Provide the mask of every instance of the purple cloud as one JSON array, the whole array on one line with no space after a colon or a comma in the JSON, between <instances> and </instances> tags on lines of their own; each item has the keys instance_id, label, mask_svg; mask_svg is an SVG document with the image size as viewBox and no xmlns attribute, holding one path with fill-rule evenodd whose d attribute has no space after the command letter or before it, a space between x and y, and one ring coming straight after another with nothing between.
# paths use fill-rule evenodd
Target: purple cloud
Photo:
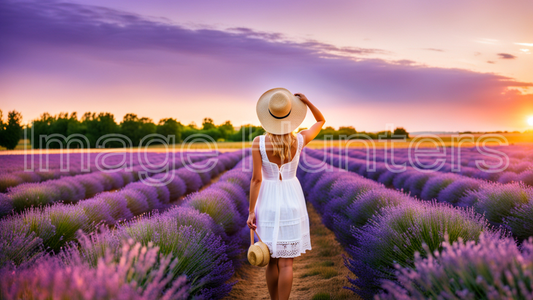
<instances>
[{"instance_id":1,"label":"purple cloud","mask_svg":"<svg viewBox=\"0 0 533 300\"><path fill-rule=\"evenodd\" d=\"M500 59L516 59L516 56L512 55L513 54L503 53L499 53L496 55L498 55Z\"/></svg>"},{"instance_id":2,"label":"purple cloud","mask_svg":"<svg viewBox=\"0 0 533 300\"><path fill-rule=\"evenodd\" d=\"M442 52L446 52L442 49L434 48L423 48L421 49L431 51Z\"/></svg>"},{"instance_id":3,"label":"purple cloud","mask_svg":"<svg viewBox=\"0 0 533 300\"><path fill-rule=\"evenodd\" d=\"M0 5L0 30L5 41L14 43L27 42L36 43L40 42L56 46L81 45L85 46L112 49L162 49L182 53L211 55L227 59L243 58L242 53L251 51L272 56L287 56L314 55L325 52L335 52L343 54L391 53L381 49L374 49L347 47L340 47L312 40L300 43L281 40L285 37L279 33L258 32L247 28L230 28L226 31L209 29L192 30L181 26L150 19L137 15L107 8L54 1L36 2L3 1ZM338 54L328 53L327 56L336 57Z\"/></svg>"},{"instance_id":4,"label":"purple cloud","mask_svg":"<svg viewBox=\"0 0 533 300\"><path fill-rule=\"evenodd\" d=\"M222 90L228 95L242 89L257 91L266 85L291 84L305 87L317 91L328 91L331 97L325 103L339 107L361 105L382 109L400 103L406 107L449 108L470 106L477 108L476 113L484 116L495 111L489 108L507 101L511 103L522 96L503 94L509 87L532 87L533 83L521 82L505 76L454 68L442 68L420 65L413 61L402 59L390 61L367 57L371 54L391 54L387 50L357 47L341 47L313 40L300 42L290 41L282 33L262 32L242 27L233 27L225 30L213 29L192 29L171 23L163 19L156 19L106 8L53 1L21 2L17 1L0 1L0 64L10 67L0 71L0 75L9 76L8 71L18 68L38 68L30 63L43 56L43 75L54 71L69 79L76 71L80 79L102 82L122 76L132 85L153 84L166 85L191 93L220 94ZM77 57L96 63L76 65L72 63ZM138 76L131 80L132 66L138 66ZM462 113L466 119L472 112L456 110L457 119ZM102 69L101 63L106 61L106 69ZM503 58L507 58L505 53L498 53ZM156 56L151 51L158 51Z\"/></svg>"}]
</instances>

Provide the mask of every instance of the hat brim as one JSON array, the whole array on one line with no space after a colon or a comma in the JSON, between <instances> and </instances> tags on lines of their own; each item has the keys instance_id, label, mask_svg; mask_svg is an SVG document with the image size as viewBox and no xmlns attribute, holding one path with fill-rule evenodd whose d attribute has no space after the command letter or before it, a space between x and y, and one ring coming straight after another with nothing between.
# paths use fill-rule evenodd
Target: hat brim
<instances>
[{"instance_id":1,"label":"hat brim","mask_svg":"<svg viewBox=\"0 0 533 300\"><path fill-rule=\"evenodd\" d=\"M285 88L274 88L267 91L261 95L257 103L256 110L259 120L265 130L266 131L273 134L284 134L289 133L297 129L298 127L304 120L307 112L307 105ZM291 112L286 118L280 119L274 118L269 112L269 100L272 94L280 91L286 93L291 101Z\"/></svg>"}]
</instances>

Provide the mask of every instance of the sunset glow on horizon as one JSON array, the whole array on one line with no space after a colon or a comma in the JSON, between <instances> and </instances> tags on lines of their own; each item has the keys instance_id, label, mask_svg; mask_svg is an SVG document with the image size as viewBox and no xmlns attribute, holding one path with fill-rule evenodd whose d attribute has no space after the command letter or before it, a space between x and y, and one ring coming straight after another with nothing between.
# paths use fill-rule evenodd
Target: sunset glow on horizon
<instances>
[{"instance_id":1,"label":"sunset glow on horizon","mask_svg":"<svg viewBox=\"0 0 533 300\"><path fill-rule=\"evenodd\" d=\"M533 126L533 28L533 2L528 0L504 2L498 0L429 2L420 0L364 2L338 0L329 2L300 0L260 2L243 1L221 2L95 0L7 1L0 2L0 32L3 40L0 49L0 108L5 115L12 110L21 111L25 125L45 113L76 112L80 116L87 112L111 112L119 123L125 114L132 113L158 121L163 118L174 118L185 124L200 124L205 117L212 118L217 125L229 120L237 127L246 124L259 125L255 110L256 101L263 92L274 87L285 87L293 93L303 93L322 110L327 120L326 127L352 126L361 131L378 131L386 129L387 124L404 127L409 131L523 131ZM309 127L314 121L309 111L302 127Z\"/></svg>"}]
</instances>

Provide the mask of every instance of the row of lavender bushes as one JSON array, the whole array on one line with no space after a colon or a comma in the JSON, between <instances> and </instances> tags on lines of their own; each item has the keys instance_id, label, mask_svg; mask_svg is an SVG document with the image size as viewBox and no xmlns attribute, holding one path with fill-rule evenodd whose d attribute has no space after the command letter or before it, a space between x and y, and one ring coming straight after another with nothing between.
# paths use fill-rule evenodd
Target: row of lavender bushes
<instances>
[{"instance_id":1,"label":"row of lavender bushes","mask_svg":"<svg viewBox=\"0 0 533 300\"><path fill-rule=\"evenodd\" d=\"M4 155L0 156L0 193L6 192L8 188L16 186L23 183L35 183L63 177L89 173L104 169L111 170L123 165L131 167L137 166L143 160L139 160L139 155L135 155L124 153L116 153L104 155L99 153L89 153L88 155L83 153L67 153L65 154L43 154L43 156L38 154L16 155ZM166 154L156 153L148 153L148 159L151 163L156 164L166 159ZM26 167L31 168L34 166L35 171L25 171ZM67 168L67 170L62 170L62 165ZM127 158L132 158L129 162Z\"/></svg>"},{"instance_id":2,"label":"row of lavender bushes","mask_svg":"<svg viewBox=\"0 0 533 300\"><path fill-rule=\"evenodd\" d=\"M156 170L147 171L140 165L133 167L131 171L119 170L114 170L95 172L86 174L71 176L65 176L60 178L37 183L24 183L8 189L6 194L0 194L0 217L7 215L13 211L19 212L29 207L51 204L55 202L62 201L68 203L74 203L78 201L92 197L101 192L119 189L132 182L138 181L140 172L145 172L150 176L170 170L181 168L190 162L191 163L204 159L209 155L202 156L194 153L188 153L189 158L183 161L179 158L161 162L166 164L166 168L159 168ZM156 160L150 162L156 164Z\"/></svg>"},{"instance_id":3,"label":"row of lavender bushes","mask_svg":"<svg viewBox=\"0 0 533 300\"><path fill-rule=\"evenodd\" d=\"M473 207L476 212L483 214L492 225L504 227L521 240L526 239L533 235L533 188L520 182L514 182L505 184L490 182L483 180L465 177L457 174L436 172L421 172L413 168L408 167L406 172L393 172L387 169L384 163L377 163L375 172L368 172L366 161L333 154L326 154L322 151L310 150L306 152L317 158L383 184L424 200L431 200L435 199L440 202L444 202L461 207Z\"/></svg>"},{"instance_id":4,"label":"row of lavender bushes","mask_svg":"<svg viewBox=\"0 0 533 300\"><path fill-rule=\"evenodd\" d=\"M510 293L516 293L523 296L533 295L531 276L533 269L531 262L521 260L522 256L506 257L507 261L515 267L507 273L500 273L497 267L484 267L482 263L497 263L500 256L480 258L463 265L459 263L444 270L436 267L434 277L442 276L437 280L431 281L425 286L409 281L411 272L419 273L421 280L427 279L422 268L423 262L427 265L437 266L434 260L454 254L446 246L448 242L456 247L467 241L480 242L480 247L491 246L483 241L501 241L510 247L504 249L514 253L519 252L525 257L532 257L528 254L533 240L524 242L524 252L520 252L516 243L504 230L496 229L471 208L458 208L446 203L420 201L399 191L389 189L382 184L362 177L354 173L336 168L308 155L304 155L298 173L298 177L302 184L306 197L321 215L323 223L334 232L338 240L345 248L350 257L343 256L345 264L357 278L348 278L351 286L344 287L367 299L374 297L393 298L402 295L408 297L432 298L432 291L443 299L487 299L495 294L503 296ZM492 285L497 286L508 285L506 290L488 288ZM475 251L490 251L485 248L481 250L468 244ZM445 275L458 281L442 280ZM463 298L464 295L475 295L471 298Z\"/></svg>"},{"instance_id":5,"label":"row of lavender bushes","mask_svg":"<svg viewBox=\"0 0 533 300\"><path fill-rule=\"evenodd\" d=\"M431 156L430 152L421 157L417 157L418 162L415 163L414 156L408 148L394 149L394 157L389 151L377 149L375 155L369 156L379 162L388 162L390 166L393 160L396 165L404 164L413 168L415 166L419 169L426 170L430 169L445 173L454 173L468 177L503 183L517 182L520 181L533 186L533 162L530 157L511 152L515 157L509 156L509 165L501 172L488 172L478 169L475 162L482 159L487 165L498 166L502 157L496 158L481 153L475 148L463 148L460 148L461 163L452 161L457 159L459 148L456 148L453 155L449 152L444 156L437 155ZM323 150L333 154L345 155L366 161L369 155L366 150L356 149L348 149L326 148ZM497 149L501 153L505 153L504 149ZM438 160L444 160L446 163L441 164ZM524 148L519 146L513 146L515 147ZM459 167L459 171L455 170Z\"/></svg>"},{"instance_id":6,"label":"row of lavender bushes","mask_svg":"<svg viewBox=\"0 0 533 300\"><path fill-rule=\"evenodd\" d=\"M422 162L435 162L436 158L445 159L445 168L449 168L452 162L456 165L460 165L469 168L476 168L476 160L482 160L490 164L496 165L501 162L501 158L505 158L509 163L507 170L517 174L533 167L533 147L525 145L513 145L511 146L494 146L475 148L477 147L458 147L442 148L438 149L434 148L430 149L423 154L425 155L417 158ZM396 148L392 149L376 149L376 160L384 162L386 158L389 163L392 159L391 154L393 150L394 157L394 161L398 163L411 163L410 158L413 159L415 153L412 148ZM366 159L369 154L367 149L350 148L350 149L326 149L337 154L341 153L345 150L352 157L362 158ZM417 151L421 150L419 147Z\"/></svg>"},{"instance_id":7,"label":"row of lavender bushes","mask_svg":"<svg viewBox=\"0 0 533 300\"><path fill-rule=\"evenodd\" d=\"M459 241L452 244L446 240L442 245L442 250L427 258L417 255L414 260L414 268L398 268L398 281L392 281L388 280L383 283L384 292L376 296L377 299L396 299L400 300L419 299L511 299L525 300L533 298L533 239L526 240L520 247L510 238L503 239L492 236L486 236L482 234L478 241Z\"/></svg>"},{"instance_id":8,"label":"row of lavender bushes","mask_svg":"<svg viewBox=\"0 0 533 300\"><path fill-rule=\"evenodd\" d=\"M88 234L78 231L78 240L68 243L56 256L46 255L32 263L16 269L9 265L0 271L2 298L17 299L23 295L30 298L53 294L55 298L70 299L220 299L227 295L236 282L228 282L237 267L243 262L242 254L246 249L248 233L246 225L248 194L251 172L243 168L244 161L249 167L251 163L249 156L242 160L231 170L223 174L218 181L202 191L191 193L181 203L164 212L154 211L119 224L114 228L102 227L100 231Z\"/></svg>"},{"instance_id":9,"label":"row of lavender bushes","mask_svg":"<svg viewBox=\"0 0 533 300\"><path fill-rule=\"evenodd\" d=\"M69 241L76 239L76 231L81 230L88 233L94 231L100 223L110 226L115 226L119 221L131 219L135 216L155 210L163 211L171 206L171 202L175 201L187 194L197 191L214 177L222 172L231 168L241 159L243 151L220 154L216 160L216 165L208 170L203 170L194 165L196 169L184 168L173 170L166 174L157 174L152 178L164 180L165 176L172 175L171 180L162 185L151 186L138 181L131 183L119 191L101 193L92 198L73 204L58 203L42 208L28 208L20 214L12 215L0 220L0 266L8 264L19 265L33 261L49 251L56 252ZM204 163L201 159L199 163Z\"/></svg>"}]
</instances>

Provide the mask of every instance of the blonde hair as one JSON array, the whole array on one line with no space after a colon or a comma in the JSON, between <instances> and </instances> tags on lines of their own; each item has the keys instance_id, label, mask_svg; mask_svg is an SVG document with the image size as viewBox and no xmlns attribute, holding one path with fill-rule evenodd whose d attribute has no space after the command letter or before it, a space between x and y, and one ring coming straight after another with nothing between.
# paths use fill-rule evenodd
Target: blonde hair
<instances>
[{"instance_id":1,"label":"blonde hair","mask_svg":"<svg viewBox=\"0 0 533 300\"><path fill-rule=\"evenodd\" d=\"M291 148L292 144L296 141L296 137L294 133L295 132L291 132L286 134L277 135L279 134L274 134L267 132L266 134L269 138L273 146L273 155L277 155L281 158L282 164L287 158L287 162L292 159L291 154Z\"/></svg>"}]
</instances>

